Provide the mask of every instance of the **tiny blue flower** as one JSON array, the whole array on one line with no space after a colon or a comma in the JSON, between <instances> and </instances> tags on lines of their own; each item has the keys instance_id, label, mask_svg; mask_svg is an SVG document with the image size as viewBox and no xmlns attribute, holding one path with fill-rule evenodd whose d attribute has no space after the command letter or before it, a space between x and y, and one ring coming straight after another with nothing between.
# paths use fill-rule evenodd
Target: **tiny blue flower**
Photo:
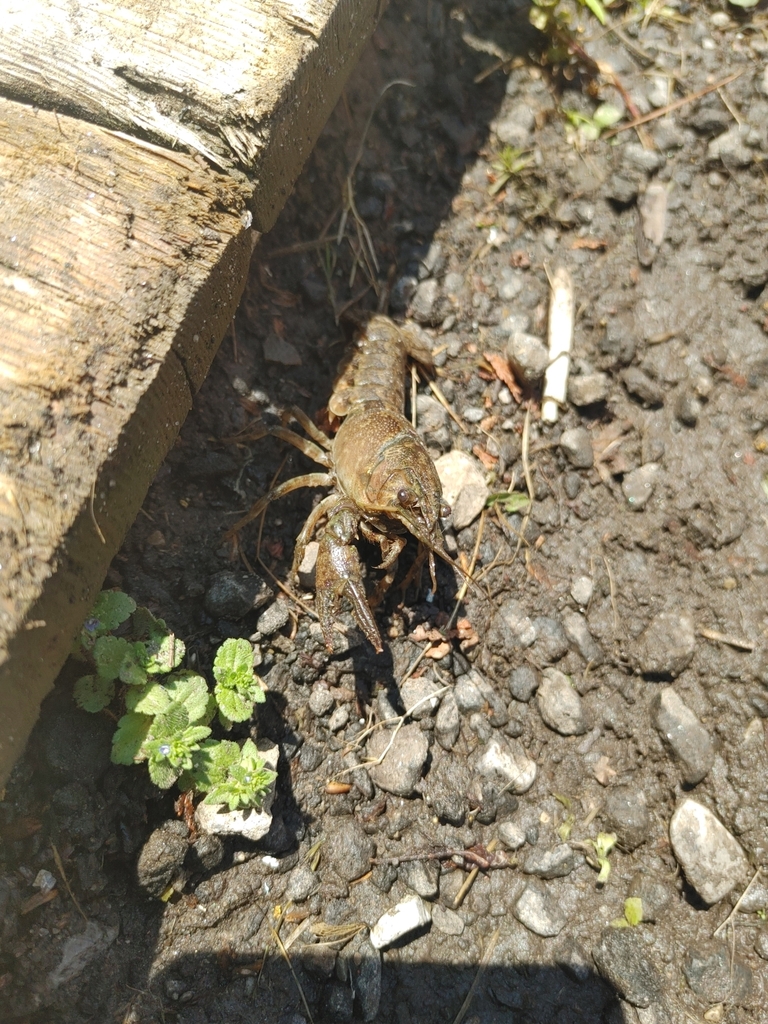
<instances>
[{"instance_id":1,"label":"tiny blue flower","mask_svg":"<svg viewBox=\"0 0 768 1024\"><path fill-rule=\"evenodd\" d=\"M171 745L166 743L160 746L159 751L162 755L166 757L170 754L171 750Z\"/></svg>"}]
</instances>

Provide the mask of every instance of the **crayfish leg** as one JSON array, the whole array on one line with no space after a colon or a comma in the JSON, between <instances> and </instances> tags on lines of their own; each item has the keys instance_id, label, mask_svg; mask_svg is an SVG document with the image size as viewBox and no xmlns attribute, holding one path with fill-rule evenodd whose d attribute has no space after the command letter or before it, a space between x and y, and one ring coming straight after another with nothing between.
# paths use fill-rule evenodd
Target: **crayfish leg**
<instances>
[{"instance_id":1,"label":"crayfish leg","mask_svg":"<svg viewBox=\"0 0 768 1024\"><path fill-rule=\"evenodd\" d=\"M254 504L246 515L239 520L225 535L225 539L231 539L246 525L260 515L271 502L297 489L304 487L313 487L332 486L334 482L333 476L328 473L309 473L288 480L271 490Z\"/></svg>"}]
</instances>

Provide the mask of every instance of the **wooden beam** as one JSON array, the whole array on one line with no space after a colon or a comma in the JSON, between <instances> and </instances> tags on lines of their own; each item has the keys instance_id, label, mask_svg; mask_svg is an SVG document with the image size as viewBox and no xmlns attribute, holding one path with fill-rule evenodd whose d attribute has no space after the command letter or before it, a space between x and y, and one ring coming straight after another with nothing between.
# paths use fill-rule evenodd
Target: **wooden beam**
<instances>
[{"instance_id":1,"label":"wooden beam","mask_svg":"<svg viewBox=\"0 0 768 1024\"><path fill-rule=\"evenodd\" d=\"M0 0L4 52L0 60L0 91L16 98L0 98L0 786L22 751L40 707L166 452L177 435L240 298L257 232L271 226L379 16L381 0L180 1L170 5L102 0L86 6L51 0Z\"/></svg>"}]
</instances>

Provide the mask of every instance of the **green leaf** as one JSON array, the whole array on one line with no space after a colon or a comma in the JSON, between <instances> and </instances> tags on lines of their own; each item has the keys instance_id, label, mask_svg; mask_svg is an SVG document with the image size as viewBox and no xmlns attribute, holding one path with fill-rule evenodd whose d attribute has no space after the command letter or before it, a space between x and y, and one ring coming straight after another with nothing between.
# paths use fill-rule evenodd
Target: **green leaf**
<instances>
[{"instance_id":1,"label":"green leaf","mask_svg":"<svg viewBox=\"0 0 768 1024\"><path fill-rule=\"evenodd\" d=\"M491 507L497 503L506 514L514 514L523 511L527 511L530 505L530 499L527 494L520 492L496 492L489 495L485 503L486 507Z\"/></svg>"},{"instance_id":2,"label":"green leaf","mask_svg":"<svg viewBox=\"0 0 768 1024\"><path fill-rule=\"evenodd\" d=\"M93 650L93 657L98 674L102 679L113 680L119 677L122 662L130 650L131 646L127 640L123 638L108 635L97 638Z\"/></svg>"},{"instance_id":3,"label":"green leaf","mask_svg":"<svg viewBox=\"0 0 768 1024\"><path fill-rule=\"evenodd\" d=\"M201 740L203 740L210 736L211 732L210 728L206 726L197 726L193 725L186 729L183 735L184 742L191 747L194 745L197 746Z\"/></svg>"},{"instance_id":4,"label":"green leaf","mask_svg":"<svg viewBox=\"0 0 768 1024\"><path fill-rule=\"evenodd\" d=\"M587 7L592 12L602 25L606 25L606 17L605 12L600 0L581 0L582 5Z\"/></svg>"},{"instance_id":5,"label":"green leaf","mask_svg":"<svg viewBox=\"0 0 768 1024\"><path fill-rule=\"evenodd\" d=\"M144 652L142 666L148 674L167 674L180 665L185 653L185 644L169 631L151 635L143 644Z\"/></svg>"},{"instance_id":6,"label":"green leaf","mask_svg":"<svg viewBox=\"0 0 768 1024\"><path fill-rule=\"evenodd\" d=\"M214 692L219 707L224 716L232 722L246 721L252 716L254 700L243 696L235 690L217 684Z\"/></svg>"},{"instance_id":7,"label":"green leaf","mask_svg":"<svg viewBox=\"0 0 768 1024\"><path fill-rule=\"evenodd\" d=\"M184 706L177 701L173 701L159 714L155 717L152 728L152 734L155 739L166 738L174 738L183 732L189 726L189 716Z\"/></svg>"},{"instance_id":8,"label":"green leaf","mask_svg":"<svg viewBox=\"0 0 768 1024\"><path fill-rule=\"evenodd\" d=\"M139 755L149 732L152 721L152 717L138 713L129 712L118 721L117 729L113 737L111 757L112 763L128 765L132 764Z\"/></svg>"},{"instance_id":9,"label":"green leaf","mask_svg":"<svg viewBox=\"0 0 768 1024\"><path fill-rule=\"evenodd\" d=\"M171 698L163 685L159 683L150 683L143 688L130 691L126 694L126 706L131 710L136 711L142 714L155 716L166 710L171 703Z\"/></svg>"},{"instance_id":10,"label":"green leaf","mask_svg":"<svg viewBox=\"0 0 768 1024\"><path fill-rule=\"evenodd\" d=\"M129 618L129 617L137 608L135 601L123 592L114 590L105 590L100 593L89 618L97 621L99 630L104 632L113 630Z\"/></svg>"},{"instance_id":11,"label":"green leaf","mask_svg":"<svg viewBox=\"0 0 768 1024\"><path fill-rule=\"evenodd\" d=\"M226 640L218 650L214 661L213 670L214 677L219 684L226 687L235 688L248 687L253 681L253 650L248 640L241 638L231 638Z\"/></svg>"},{"instance_id":12,"label":"green leaf","mask_svg":"<svg viewBox=\"0 0 768 1024\"><path fill-rule=\"evenodd\" d=\"M629 925L634 927L640 924L643 919L643 910L641 897L630 897L625 900L624 905L624 915Z\"/></svg>"},{"instance_id":13,"label":"green leaf","mask_svg":"<svg viewBox=\"0 0 768 1024\"><path fill-rule=\"evenodd\" d=\"M246 740L239 752L239 762L230 765L225 779L216 782L204 800L208 804L217 805L226 804L231 812L239 807L259 807L276 776L275 772L265 767L264 761L252 741Z\"/></svg>"},{"instance_id":14,"label":"green leaf","mask_svg":"<svg viewBox=\"0 0 768 1024\"><path fill-rule=\"evenodd\" d=\"M156 634L164 634L169 632L165 621L156 617L145 606L139 606L136 610L133 616L132 626L134 635L140 638L146 638Z\"/></svg>"},{"instance_id":15,"label":"green leaf","mask_svg":"<svg viewBox=\"0 0 768 1024\"><path fill-rule=\"evenodd\" d=\"M205 678L191 671L186 671L173 674L164 686L171 698L184 706L187 712L190 722L196 722L204 718L207 714L209 702L209 695L208 686Z\"/></svg>"},{"instance_id":16,"label":"green leaf","mask_svg":"<svg viewBox=\"0 0 768 1024\"><path fill-rule=\"evenodd\" d=\"M266 702L266 691L258 684L262 682L258 676L256 678L256 684L253 688L251 693L254 703L262 704Z\"/></svg>"},{"instance_id":17,"label":"green leaf","mask_svg":"<svg viewBox=\"0 0 768 1024\"><path fill-rule=\"evenodd\" d=\"M156 760L151 758L148 763L148 768L150 777L153 783L162 789L167 789L172 786L181 773L181 768L175 768L165 759L160 759Z\"/></svg>"},{"instance_id":18,"label":"green leaf","mask_svg":"<svg viewBox=\"0 0 768 1024\"><path fill-rule=\"evenodd\" d=\"M87 675L82 677L74 685L74 698L76 702L83 710L95 713L100 711L110 703L115 694L115 683L100 676Z\"/></svg>"},{"instance_id":19,"label":"green leaf","mask_svg":"<svg viewBox=\"0 0 768 1024\"><path fill-rule=\"evenodd\" d=\"M141 666L142 655L136 648L140 648L143 653L143 644L138 643L134 643L126 654L120 666L119 677L122 682L130 686L142 686L146 684L147 680L147 674Z\"/></svg>"},{"instance_id":20,"label":"green leaf","mask_svg":"<svg viewBox=\"0 0 768 1024\"><path fill-rule=\"evenodd\" d=\"M592 120L597 127L602 130L610 127L617 123L623 117L623 112L615 106L609 103L603 103L597 107L593 115Z\"/></svg>"},{"instance_id":21,"label":"green leaf","mask_svg":"<svg viewBox=\"0 0 768 1024\"><path fill-rule=\"evenodd\" d=\"M200 744L200 750L194 753L193 760L192 776L195 788L202 792L206 792L225 780L231 767L239 762L240 756L240 748L236 742L227 740L208 740Z\"/></svg>"}]
</instances>

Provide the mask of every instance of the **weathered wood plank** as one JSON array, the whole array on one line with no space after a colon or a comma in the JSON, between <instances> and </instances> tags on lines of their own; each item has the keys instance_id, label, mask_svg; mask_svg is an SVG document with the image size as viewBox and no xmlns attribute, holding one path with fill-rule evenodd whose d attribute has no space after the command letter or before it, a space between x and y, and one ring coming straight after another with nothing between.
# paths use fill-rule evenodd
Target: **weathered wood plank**
<instances>
[{"instance_id":1,"label":"weathered wood plank","mask_svg":"<svg viewBox=\"0 0 768 1024\"><path fill-rule=\"evenodd\" d=\"M153 151L81 122L0 99L0 324L0 779L6 774L35 720L39 702L49 686L156 469L184 419L239 298L254 241L245 185L206 166L200 158Z\"/></svg>"},{"instance_id":2,"label":"weathered wood plank","mask_svg":"<svg viewBox=\"0 0 768 1024\"><path fill-rule=\"evenodd\" d=\"M0 0L0 29L3 53L0 63L0 94L75 115L103 126L143 136L164 145L197 152L222 169L240 168L256 181L253 214L259 231L270 227L281 205L275 197L286 196L347 76L376 23L385 0L179 0L165 4L152 0L97 0L83 4L62 0Z\"/></svg>"}]
</instances>

